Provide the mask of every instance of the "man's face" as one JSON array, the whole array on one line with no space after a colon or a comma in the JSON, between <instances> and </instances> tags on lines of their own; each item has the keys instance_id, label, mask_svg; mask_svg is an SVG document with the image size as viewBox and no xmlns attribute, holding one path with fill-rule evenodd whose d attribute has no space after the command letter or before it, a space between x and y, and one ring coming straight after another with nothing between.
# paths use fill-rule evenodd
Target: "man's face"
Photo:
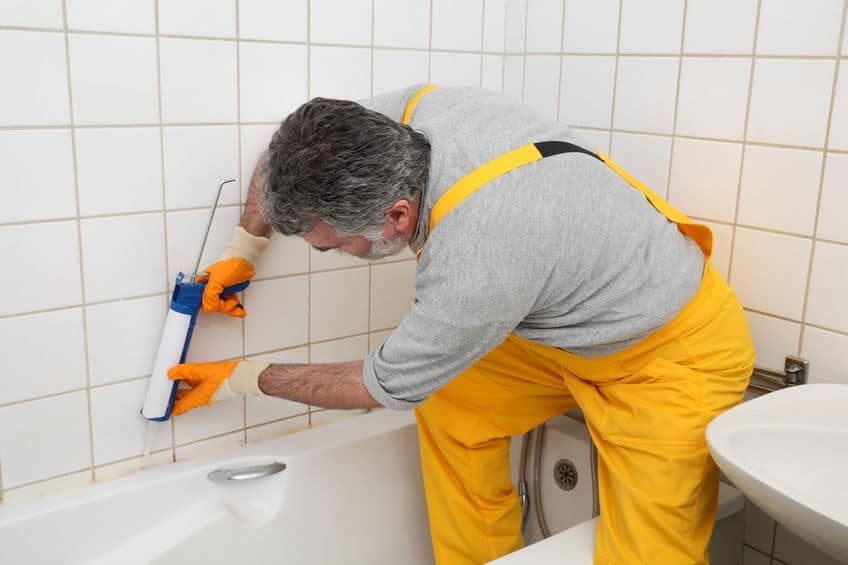
<instances>
[{"instance_id":1,"label":"man's face","mask_svg":"<svg viewBox=\"0 0 848 565\"><path fill-rule=\"evenodd\" d=\"M319 220L311 231L302 236L304 240L317 250L323 252L335 249L340 252L350 254L365 259L374 260L398 253L407 245L408 241L403 239L399 234L395 234L390 240L386 235L384 229L383 237L373 241L361 235L349 236L340 236L335 229L322 220Z\"/></svg>"}]
</instances>

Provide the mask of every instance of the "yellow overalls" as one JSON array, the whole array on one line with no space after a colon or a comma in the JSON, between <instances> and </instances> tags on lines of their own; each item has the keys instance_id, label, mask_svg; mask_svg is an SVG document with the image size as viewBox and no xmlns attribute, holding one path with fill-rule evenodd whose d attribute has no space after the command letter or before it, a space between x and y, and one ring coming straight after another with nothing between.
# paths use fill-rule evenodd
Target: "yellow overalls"
<instances>
[{"instance_id":1,"label":"yellow overalls","mask_svg":"<svg viewBox=\"0 0 848 565\"><path fill-rule=\"evenodd\" d=\"M711 266L712 235L708 227L692 222L605 156L562 142L543 142L520 147L477 168L448 189L431 210L428 232L437 228L440 220L472 193L511 170L560 153L580 152L601 160L647 198L655 208L700 246L706 258L701 286L690 301L670 323L625 350L596 358L585 358L512 335L416 408L423 474L435 557L439 564L483 563L523 547L520 506L509 473L509 447L511 435L523 434L548 419L580 406L598 451L600 514L593 561L597 564L708 564L707 550L716 513L719 473L706 447L704 432L709 420L741 401L753 367L754 351L743 309L727 284ZM407 124L420 98L434 87L427 87L411 99L401 120Z\"/></svg>"}]
</instances>

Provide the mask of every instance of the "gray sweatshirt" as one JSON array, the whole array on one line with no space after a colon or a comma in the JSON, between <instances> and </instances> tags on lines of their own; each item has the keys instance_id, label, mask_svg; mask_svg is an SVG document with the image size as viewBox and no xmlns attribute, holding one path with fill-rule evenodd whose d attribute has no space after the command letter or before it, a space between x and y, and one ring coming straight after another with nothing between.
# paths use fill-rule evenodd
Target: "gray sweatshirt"
<instances>
[{"instance_id":1,"label":"gray sweatshirt","mask_svg":"<svg viewBox=\"0 0 848 565\"><path fill-rule=\"evenodd\" d=\"M427 136L432 146L429 176L415 236L409 247L423 251L417 266L414 303L398 327L364 363L363 384L379 403L394 409L412 409L499 344L512 332L526 339L590 358L622 350L670 321L697 291L705 259L699 247L654 209L644 196L599 160L577 152L549 157L512 171L481 188L446 216L424 241L430 210L439 197L461 177L492 159L528 143L553 140L566 141L592 149L571 130L545 118L526 105L494 93L470 87L443 87L423 96L409 125ZM423 84L362 102L366 106L399 121L408 100Z\"/></svg>"}]
</instances>

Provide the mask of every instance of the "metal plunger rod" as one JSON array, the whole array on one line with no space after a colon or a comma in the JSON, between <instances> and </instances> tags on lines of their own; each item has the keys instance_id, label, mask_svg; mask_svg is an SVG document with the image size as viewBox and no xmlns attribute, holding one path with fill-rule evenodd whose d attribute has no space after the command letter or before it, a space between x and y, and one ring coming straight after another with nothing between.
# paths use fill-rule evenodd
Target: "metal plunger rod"
<instances>
[{"instance_id":1,"label":"metal plunger rod","mask_svg":"<svg viewBox=\"0 0 848 565\"><path fill-rule=\"evenodd\" d=\"M222 182L219 186L212 208L207 226L194 268L191 278L191 283L195 282L196 277L198 273L199 268L202 257L211 227L214 216L222 191L224 185L235 181L235 179L230 179Z\"/></svg>"}]
</instances>

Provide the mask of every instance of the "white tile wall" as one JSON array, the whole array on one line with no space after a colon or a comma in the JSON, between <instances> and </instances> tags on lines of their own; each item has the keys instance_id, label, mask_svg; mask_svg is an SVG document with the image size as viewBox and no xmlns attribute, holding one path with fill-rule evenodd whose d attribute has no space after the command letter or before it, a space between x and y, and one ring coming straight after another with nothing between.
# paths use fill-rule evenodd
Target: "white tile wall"
<instances>
[{"instance_id":1,"label":"white tile wall","mask_svg":"<svg viewBox=\"0 0 848 565\"><path fill-rule=\"evenodd\" d=\"M610 156L627 171L647 184L653 191L662 196L667 194L667 180L671 148L671 138L639 134L613 132L612 137Z\"/></svg>"},{"instance_id":2,"label":"white tile wall","mask_svg":"<svg viewBox=\"0 0 848 565\"><path fill-rule=\"evenodd\" d=\"M467 0L460 2L449 0L433 0L432 19L432 48L437 49L451 49L456 50L479 51L482 45L482 22L483 0Z\"/></svg>"},{"instance_id":3,"label":"white tile wall","mask_svg":"<svg viewBox=\"0 0 848 565\"><path fill-rule=\"evenodd\" d=\"M557 111L560 76L559 70L561 61L559 56L543 55L533 55L527 57L525 68L525 101L551 120L557 120Z\"/></svg>"},{"instance_id":4,"label":"white tile wall","mask_svg":"<svg viewBox=\"0 0 848 565\"><path fill-rule=\"evenodd\" d=\"M310 48L310 95L334 98L345 98L355 100L366 98L370 95L371 54L369 49L361 48L331 47L317 46Z\"/></svg>"},{"instance_id":5,"label":"white tile wall","mask_svg":"<svg viewBox=\"0 0 848 565\"><path fill-rule=\"evenodd\" d=\"M562 16L564 4L564 0L533 0L527 4L527 43L526 48L528 53L547 53L558 52L562 39Z\"/></svg>"},{"instance_id":6,"label":"white tile wall","mask_svg":"<svg viewBox=\"0 0 848 565\"><path fill-rule=\"evenodd\" d=\"M742 144L682 138L676 138L674 142L674 158L672 162L669 195L669 202L690 214L699 218L730 222L734 220L742 154Z\"/></svg>"},{"instance_id":7,"label":"white tile wall","mask_svg":"<svg viewBox=\"0 0 848 565\"><path fill-rule=\"evenodd\" d=\"M318 43L335 43L359 45L371 45L371 27L372 17L370 0L311 0L311 41Z\"/></svg>"},{"instance_id":8,"label":"white tile wall","mask_svg":"<svg viewBox=\"0 0 848 565\"><path fill-rule=\"evenodd\" d=\"M840 0L820 0L810 3L799 2L792 0L769 0L762 2L756 48L757 53L763 55L836 55L838 51L838 42L844 2Z\"/></svg>"},{"instance_id":9,"label":"white tile wall","mask_svg":"<svg viewBox=\"0 0 848 565\"><path fill-rule=\"evenodd\" d=\"M239 177L238 155L239 151L238 130L236 126L178 126L163 128L162 136L164 161L165 204L168 209L211 206L215 196L218 184L223 180ZM229 183L223 187L219 203L223 205L240 203L239 183Z\"/></svg>"},{"instance_id":10,"label":"white tile wall","mask_svg":"<svg viewBox=\"0 0 848 565\"><path fill-rule=\"evenodd\" d=\"M374 93L379 94L404 87L413 84L427 82L429 71L429 53L425 51L403 51L375 49L374 54Z\"/></svg>"},{"instance_id":11,"label":"white tile wall","mask_svg":"<svg viewBox=\"0 0 848 565\"><path fill-rule=\"evenodd\" d=\"M0 4L0 21L2 25L11 26L41 28L62 28L62 0L8 0Z\"/></svg>"},{"instance_id":12,"label":"white tile wall","mask_svg":"<svg viewBox=\"0 0 848 565\"><path fill-rule=\"evenodd\" d=\"M732 59L686 58L682 61L676 130L676 134L734 140L742 140L743 134L751 64L750 59Z\"/></svg>"},{"instance_id":13,"label":"white tile wall","mask_svg":"<svg viewBox=\"0 0 848 565\"><path fill-rule=\"evenodd\" d=\"M848 150L848 69L843 61L840 67L835 96L835 100L831 122L829 145L831 149Z\"/></svg>"},{"instance_id":14,"label":"white tile wall","mask_svg":"<svg viewBox=\"0 0 848 565\"><path fill-rule=\"evenodd\" d=\"M615 53L618 45L618 32L619 0L568 0L565 10L565 24L563 38L563 50L568 53Z\"/></svg>"},{"instance_id":15,"label":"white tile wall","mask_svg":"<svg viewBox=\"0 0 848 565\"><path fill-rule=\"evenodd\" d=\"M447 85L460 85L479 86L482 60L481 55L468 53L454 53L432 52L431 57L431 83Z\"/></svg>"},{"instance_id":16,"label":"white tile wall","mask_svg":"<svg viewBox=\"0 0 848 565\"><path fill-rule=\"evenodd\" d=\"M156 28L155 7L155 0L139 0L132 2L114 2L110 0L67 0L67 12L68 28L74 30L91 30L111 32L146 33L155 33ZM160 13L165 5L174 2L161 2ZM58 27L62 25L59 20Z\"/></svg>"},{"instance_id":17,"label":"white tile wall","mask_svg":"<svg viewBox=\"0 0 848 565\"><path fill-rule=\"evenodd\" d=\"M810 323L818 325L826 328L848 333L848 302L845 298L845 282L848 278L848 246L822 242L816 242L810 281L810 291L807 305L806 320Z\"/></svg>"},{"instance_id":18,"label":"white tile wall","mask_svg":"<svg viewBox=\"0 0 848 565\"><path fill-rule=\"evenodd\" d=\"M560 102L559 121L573 125L604 128L609 128L612 113L613 91L615 80L615 57L591 57L567 55L563 57L562 78L560 90Z\"/></svg>"},{"instance_id":19,"label":"white tile wall","mask_svg":"<svg viewBox=\"0 0 848 565\"><path fill-rule=\"evenodd\" d=\"M430 0L374 0L374 45L379 46L388 46L427 49L429 45L429 24ZM500 23L502 31L504 19L501 13ZM501 32L501 44L503 35Z\"/></svg>"},{"instance_id":20,"label":"white tile wall","mask_svg":"<svg viewBox=\"0 0 848 565\"><path fill-rule=\"evenodd\" d=\"M70 120L64 39L61 33L42 33L18 31L0 31L0 52L17 54L0 58L0 73L5 77L15 77L5 81L0 93L0 123L7 125L34 125L67 124Z\"/></svg>"},{"instance_id":21,"label":"white tile wall","mask_svg":"<svg viewBox=\"0 0 848 565\"><path fill-rule=\"evenodd\" d=\"M241 38L305 42L307 39L307 12L308 0L238 0L239 20L239 33Z\"/></svg>"},{"instance_id":22,"label":"white tile wall","mask_svg":"<svg viewBox=\"0 0 848 565\"><path fill-rule=\"evenodd\" d=\"M371 285L371 310L370 329L375 330L380 330L396 327L409 309L413 301L415 292L414 285L416 266L416 261L404 261L396 263L378 265L372 266Z\"/></svg>"},{"instance_id":23,"label":"white tile wall","mask_svg":"<svg viewBox=\"0 0 848 565\"><path fill-rule=\"evenodd\" d=\"M302 45L284 45L253 43L246 43L240 46L239 56L240 104L240 117L241 121L260 122L281 122L288 114L299 106L306 97L307 91L307 47Z\"/></svg>"},{"instance_id":24,"label":"white tile wall","mask_svg":"<svg viewBox=\"0 0 848 565\"><path fill-rule=\"evenodd\" d=\"M614 129L635 130L656 133L671 134L673 129L675 99L678 74L678 58L640 58L623 58L619 60L613 123Z\"/></svg>"},{"instance_id":25,"label":"white tile wall","mask_svg":"<svg viewBox=\"0 0 848 565\"><path fill-rule=\"evenodd\" d=\"M831 153L827 155L818 222L818 237L848 243L848 225L844 213L848 208L848 155Z\"/></svg>"},{"instance_id":26,"label":"white tile wall","mask_svg":"<svg viewBox=\"0 0 848 565\"><path fill-rule=\"evenodd\" d=\"M685 29L683 49L685 53L736 54L752 53L757 10L757 2L740 2L736 0L687 0Z\"/></svg>"},{"instance_id":27,"label":"white tile wall","mask_svg":"<svg viewBox=\"0 0 848 565\"><path fill-rule=\"evenodd\" d=\"M620 51L626 53L651 53L664 54L679 53L681 44L684 7L684 0L621 0Z\"/></svg>"},{"instance_id":28,"label":"white tile wall","mask_svg":"<svg viewBox=\"0 0 848 565\"><path fill-rule=\"evenodd\" d=\"M158 6L159 32L163 34L178 35L220 37L235 37L236 31L236 4L231 0L158 0Z\"/></svg>"},{"instance_id":29,"label":"white tile wall","mask_svg":"<svg viewBox=\"0 0 848 565\"><path fill-rule=\"evenodd\" d=\"M506 16L507 0L484 0L485 6L483 37L483 47L484 51L501 53L505 52L506 23Z\"/></svg>"},{"instance_id":30,"label":"white tile wall","mask_svg":"<svg viewBox=\"0 0 848 565\"><path fill-rule=\"evenodd\" d=\"M346 271L334 271L310 275L311 282L310 305L310 341L322 341L367 332L369 313L368 302L369 268L359 268Z\"/></svg>"},{"instance_id":31,"label":"white tile wall","mask_svg":"<svg viewBox=\"0 0 848 565\"><path fill-rule=\"evenodd\" d=\"M848 378L848 371L845 366L841 355L834 352L844 352L848 346L848 335L808 326L804 333L801 356L809 360L814 370L810 375L810 382L819 383L845 383Z\"/></svg>"},{"instance_id":32,"label":"white tile wall","mask_svg":"<svg viewBox=\"0 0 848 565\"><path fill-rule=\"evenodd\" d=\"M801 324L748 311L747 317L756 348L756 365L762 367L777 371L782 371L784 367L784 359L787 354L797 354L801 328Z\"/></svg>"}]
</instances>

